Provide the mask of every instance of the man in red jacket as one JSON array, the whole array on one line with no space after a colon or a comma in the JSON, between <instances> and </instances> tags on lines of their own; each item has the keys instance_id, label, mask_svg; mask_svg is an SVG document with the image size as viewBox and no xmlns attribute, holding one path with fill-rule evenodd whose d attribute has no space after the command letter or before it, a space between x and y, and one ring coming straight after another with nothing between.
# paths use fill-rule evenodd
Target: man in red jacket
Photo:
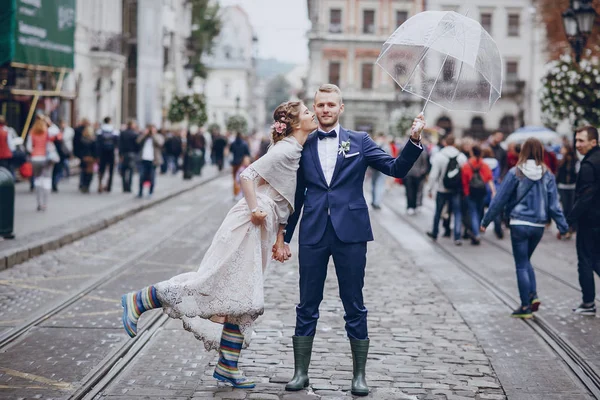
<instances>
[{"instance_id":1,"label":"man in red jacket","mask_svg":"<svg viewBox=\"0 0 600 400\"><path fill-rule=\"evenodd\" d=\"M471 243L474 245L480 245L479 228L483 217L484 203L488 188L494 197L495 191L492 172L489 167L483 160L481 147L475 144L471 151L471 157L466 164L464 164L461 171L462 175L463 193L467 201L468 211L471 218L471 226L472 234Z\"/></svg>"}]
</instances>

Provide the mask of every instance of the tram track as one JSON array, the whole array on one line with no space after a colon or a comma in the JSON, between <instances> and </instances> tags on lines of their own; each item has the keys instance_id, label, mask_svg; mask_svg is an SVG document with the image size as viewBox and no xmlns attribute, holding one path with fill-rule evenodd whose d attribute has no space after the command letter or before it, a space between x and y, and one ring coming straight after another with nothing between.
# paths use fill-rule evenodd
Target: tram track
<instances>
[{"instance_id":1,"label":"tram track","mask_svg":"<svg viewBox=\"0 0 600 400\"><path fill-rule=\"evenodd\" d=\"M73 293L68 295L35 315L20 325L0 335L0 353L4 352L8 347L17 342L19 338L31 330L78 301L96 289L110 281L116 279L118 275L126 271L136 265L143 255L156 251L157 245L174 235L175 233L188 227L202 217L202 212L197 217L183 225L179 225L167 230L161 235L156 236L147 246L134 253L102 274L89 280ZM203 206L203 210L206 210L220 202L218 198ZM201 183L198 187L204 186L220 177L220 175L216 175Z\"/></svg>"},{"instance_id":2,"label":"tram track","mask_svg":"<svg viewBox=\"0 0 600 400\"><path fill-rule=\"evenodd\" d=\"M549 323L547 319L536 314L531 320L523 320L538 336L544 340L585 386L596 399L600 399L600 375L594 366L589 363L580 350L566 339ZM466 274L470 276L501 302L511 311L520 305L520 302L496 284L468 265L447 248L436 241L431 244L441 252ZM424 234L423 228L414 220L401 213L394 207L387 207L390 211L416 231ZM562 279L544 270L544 274L561 283L573 288L573 285L569 284ZM511 252L501 246L494 243L494 247L512 256ZM492 243L488 239L486 242Z\"/></svg>"}]
</instances>

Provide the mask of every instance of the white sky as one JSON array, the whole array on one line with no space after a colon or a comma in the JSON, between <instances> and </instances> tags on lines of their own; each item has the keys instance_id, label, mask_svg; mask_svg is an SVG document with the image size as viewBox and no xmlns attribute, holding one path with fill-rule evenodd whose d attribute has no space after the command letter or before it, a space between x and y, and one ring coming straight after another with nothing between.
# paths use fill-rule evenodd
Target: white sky
<instances>
[{"instance_id":1,"label":"white sky","mask_svg":"<svg viewBox=\"0 0 600 400\"><path fill-rule=\"evenodd\" d=\"M260 58L275 58L281 61L302 64L306 64L308 60L308 51L306 33L310 28L310 23L307 13L307 0L219 0L221 7L233 5L239 5L249 14L250 22L259 40L258 45L258 54Z\"/></svg>"}]
</instances>

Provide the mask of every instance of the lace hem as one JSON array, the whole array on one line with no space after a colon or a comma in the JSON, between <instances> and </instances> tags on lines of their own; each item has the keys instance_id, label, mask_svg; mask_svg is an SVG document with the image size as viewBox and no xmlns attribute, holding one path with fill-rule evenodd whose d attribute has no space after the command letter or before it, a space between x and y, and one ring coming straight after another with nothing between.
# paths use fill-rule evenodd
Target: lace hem
<instances>
[{"instance_id":1,"label":"lace hem","mask_svg":"<svg viewBox=\"0 0 600 400\"><path fill-rule=\"evenodd\" d=\"M248 181L256 181L261 177L251 165L243 170L240 175L240 179L242 179Z\"/></svg>"}]
</instances>

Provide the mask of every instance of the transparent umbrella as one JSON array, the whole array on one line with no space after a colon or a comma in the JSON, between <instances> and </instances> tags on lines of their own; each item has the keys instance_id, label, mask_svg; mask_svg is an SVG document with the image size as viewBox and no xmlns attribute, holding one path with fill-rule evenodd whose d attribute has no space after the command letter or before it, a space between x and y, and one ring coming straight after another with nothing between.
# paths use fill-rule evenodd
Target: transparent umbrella
<instances>
[{"instance_id":1,"label":"transparent umbrella","mask_svg":"<svg viewBox=\"0 0 600 400\"><path fill-rule=\"evenodd\" d=\"M426 11L415 15L402 24L386 41L376 63L386 71L403 90L425 99L424 111L429 101L449 110L488 112L501 95L502 85L502 59L496 43L477 21L452 11Z\"/></svg>"}]
</instances>

